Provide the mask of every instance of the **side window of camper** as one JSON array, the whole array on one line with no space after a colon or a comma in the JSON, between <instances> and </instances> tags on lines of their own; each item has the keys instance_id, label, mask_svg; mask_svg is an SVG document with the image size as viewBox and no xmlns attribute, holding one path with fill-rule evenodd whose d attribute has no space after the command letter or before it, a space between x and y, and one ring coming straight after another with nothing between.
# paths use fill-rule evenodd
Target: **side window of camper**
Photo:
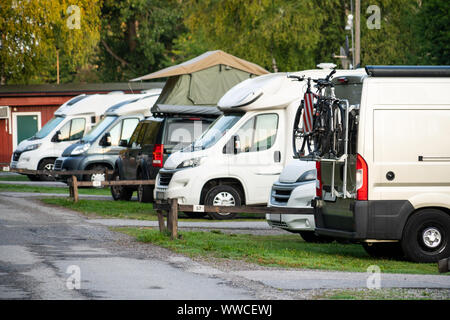
<instances>
[{"instance_id":1,"label":"side window of camper","mask_svg":"<svg viewBox=\"0 0 450 320\"><path fill-rule=\"evenodd\" d=\"M254 117L250 119L238 130L237 134L239 138L241 146L241 152L252 152L263 151L271 148L275 141L277 133L278 125L278 114L263 114Z\"/></svg>"},{"instance_id":2,"label":"side window of camper","mask_svg":"<svg viewBox=\"0 0 450 320\"><path fill-rule=\"evenodd\" d=\"M131 118L123 120L121 139L122 140L129 140L134 130L139 122L139 119L137 118Z\"/></svg>"},{"instance_id":3,"label":"side window of camper","mask_svg":"<svg viewBox=\"0 0 450 320\"><path fill-rule=\"evenodd\" d=\"M71 141L78 140L83 137L83 135L85 130L85 126L86 120L83 118L75 118L68 122L59 130L61 134L60 137L60 141Z\"/></svg>"}]
</instances>

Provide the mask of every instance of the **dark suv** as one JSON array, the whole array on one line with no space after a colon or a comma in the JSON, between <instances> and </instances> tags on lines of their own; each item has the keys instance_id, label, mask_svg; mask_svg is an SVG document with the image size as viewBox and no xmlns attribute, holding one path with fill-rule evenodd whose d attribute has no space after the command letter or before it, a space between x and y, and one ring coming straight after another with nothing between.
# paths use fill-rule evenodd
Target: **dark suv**
<instances>
[{"instance_id":1,"label":"dark suv","mask_svg":"<svg viewBox=\"0 0 450 320\"><path fill-rule=\"evenodd\" d=\"M120 145L128 147L121 151L115 164L114 173L114 180L148 180L155 179L158 173L159 169L163 167L164 161L169 157L171 153L179 150L187 146L207 129L217 116L177 115L178 116L150 117L143 120L138 124L128 143L122 140ZM139 202L153 202L153 186L131 186L111 186L111 192L114 200L130 200L132 196L133 192L137 190L138 198Z\"/></svg>"}]
</instances>

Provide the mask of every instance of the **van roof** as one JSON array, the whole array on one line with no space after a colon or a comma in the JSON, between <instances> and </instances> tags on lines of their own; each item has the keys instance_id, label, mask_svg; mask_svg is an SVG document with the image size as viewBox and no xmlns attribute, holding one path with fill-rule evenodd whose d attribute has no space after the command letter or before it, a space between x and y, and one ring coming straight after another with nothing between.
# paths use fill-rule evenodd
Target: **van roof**
<instances>
[{"instance_id":1,"label":"van roof","mask_svg":"<svg viewBox=\"0 0 450 320\"><path fill-rule=\"evenodd\" d=\"M450 66L385 66L379 65L377 66L365 66L366 73L370 76L375 77L450 77Z\"/></svg>"},{"instance_id":2,"label":"van roof","mask_svg":"<svg viewBox=\"0 0 450 320\"><path fill-rule=\"evenodd\" d=\"M74 115L89 114L93 113L95 116L99 116L105 113L108 108L116 104L126 100L135 99L142 96L142 94L115 94L111 95L107 94L100 94L86 95L82 94L84 95L77 96L60 106L55 112L55 116L63 116Z\"/></svg>"},{"instance_id":3,"label":"van roof","mask_svg":"<svg viewBox=\"0 0 450 320\"><path fill-rule=\"evenodd\" d=\"M110 107L105 113L107 115L114 115L137 114L142 114L146 117L151 115L150 110L158 98L161 91L161 89L154 89L151 93L143 94L136 98L120 102Z\"/></svg>"},{"instance_id":4,"label":"van roof","mask_svg":"<svg viewBox=\"0 0 450 320\"><path fill-rule=\"evenodd\" d=\"M288 73L273 73L246 80L235 86L226 93L220 100L218 104L220 110L225 111L247 111L259 109L278 109L285 108L294 101L301 99L306 86L306 82L293 81L287 77ZM328 75L331 71L330 69L313 69L290 73L290 75L302 76L314 78L323 78ZM335 77L350 75L365 75L364 69L359 69L355 70L337 70Z\"/></svg>"}]
</instances>

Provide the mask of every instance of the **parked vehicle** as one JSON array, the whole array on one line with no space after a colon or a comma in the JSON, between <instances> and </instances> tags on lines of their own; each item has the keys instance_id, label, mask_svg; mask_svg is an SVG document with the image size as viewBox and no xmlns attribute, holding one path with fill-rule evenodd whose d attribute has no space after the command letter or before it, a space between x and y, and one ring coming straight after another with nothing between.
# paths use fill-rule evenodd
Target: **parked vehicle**
<instances>
[{"instance_id":1,"label":"parked vehicle","mask_svg":"<svg viewBox=\"0 0 450 320\"><path fill-rule=\"evenodd\" d=\"M116 104L112 106L105 112L105 116L102 121L78 142L71 145L63 151L62 156L56 159L54 167L55 171L78 170L99 170L112 169L120 151L123 150L140 120L151 115L150 109L157 99L162 89L153 89L145 94L131 95L128 100ZM84 180L94 180L101 181L105 180L105 174L77 175L77 179ZM65 180L66 176L60 176Z\"/></svg>"},{"instance_id":2,"label":"parked vehicle","mask_svg":"<svg viewBox=\"0 0 450 320\"><path fill-rule=\"evenodd\" d=\"M340 159L326 158L318 161L319 197L315 204L316 234L362 243L368 253L374 256L405 256L409 259L418 262L434 262L450 256L450 139L450 67L399 67L379 66L366 68L368 76L363 82L361 105L355 109L359 113L354 118L356 130L349 132L349 152Z\"/></svg>"},{"instance_id":3,"label":"parked vehicle","mask_svg":"<svg viewBox=\"0 0 450 320\"><path fill-rule=\"evenodd\" d=\"M113 92L109 94L97 94L89 95L83 94L72 98L55 111L53 118L49 121L32 137L21 142L13 153L10 166L12 168L35 170L52 170L53 168L55 159L59 157L66 148L76 142L98 122L101 115L114 104L130 99L133 95L125 94L118 92ZM32 180L53 180L53 178L46 175L27 175Z\"/></svg>"},{"instance_id":4,"label":"parked vehicle","mask_svg":"<svg viewBox=\"0 0 450 320\"><path fill-rule=\"evenodd\" d=\"M188 148L169 157L158 175L155 188L155 199L177 198L180 204L230 205L246 205L267 204L267 196L273 183L278 177L287 161L292 159L292 129L296 111L300 102L303 85L288 79L286 73L277 73L246 80L230 89L219 101L218 106L224 113L207 131ZM324 77L331 70L310 70L295 74L316 77ZM214 219L228 219L234 217L234 214L209 213ZM353 71L340 71L344 74Z\"/></svg>"},{"instance_id":5,"label":"parked vehicle","mask_svg":"<svg viewBox=\"0 0 450 320\"><path fill-rule=\"evenodd\" d=\"M126 146L125 150L121 151L114 165L114 180L144 180L154 179L169 155L173 152L186 147L202 134L209 126L221 113L217 108L209 107L191 107L188 109L176 106L165 106L163 111L159 106L152 110L157 110L155 116L147 118L139 123ZM134 191L137 191L137 197L140 202L153 202L153 186L143 185L139 186L115 186L111 187L111 191L112 195L115 200L130 200Z\"/></svg>"},{"instance_id":6,"label":"parked vehicle","mask_svg":"<svg viewBox=\"0 0 450 320\"><path fill-rule=\"evenodd\" d=\"M289 162L283 170L278 180L273 184L268 204L271 207L279 207L300 208L311 207L311 203L316 195L316 166L315 161L300 160L297 158ZM306 242L318 242L329 241L331 238L316 235L314 231L315 227L314 214L291 215L267 214L266 219L269 225L283 229L290 232L299 233ZM362 85L363 79L368 76L359 69L355 75L337 76L332 80L337 98L346 99L353 105L359 105L361 100ZM301 154L301 142L293 136L293 148L297 149L297 154ZM295 126L299 125L294 123Z\"/></svg>"}]
</instances>

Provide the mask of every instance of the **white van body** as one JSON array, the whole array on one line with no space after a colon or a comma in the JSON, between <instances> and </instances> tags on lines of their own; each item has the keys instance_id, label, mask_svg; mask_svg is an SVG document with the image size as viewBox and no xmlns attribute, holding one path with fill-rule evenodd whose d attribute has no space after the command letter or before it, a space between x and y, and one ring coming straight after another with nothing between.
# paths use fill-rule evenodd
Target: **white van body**
<instances>
[{"instance_id":1,"label":"white van body","mask_svg":"<svg viewBox=\"0 0 450 320\"><path fill-rule=\"evenodd\" d=\"M77 141L95 125L106 110L117 103L131 99L140 95L117 93L107 94L80 95L69 100L56 110L53 118L38 132L32 137L21 142L13 153L11 161L11 168L27 169L31 170L44 169L50 170L53 169L53 161L60 156L67 147ZM57 142L52 139L58 131L68 131L68 139ZM70 133L71 126L75 123L82 124L77 128L77 132ZM52 160L48 162L45 168L41 167L42 162L47 159ZM73 140L71 137L77 137ZM64 129L69 128L69 130Z\"/></svg>"},{"instance_id":2,"label":"white van body","mask_svg":"<svg viewBox=\"0 0 450 320\"><path fill-rule=\"evenodd\" d=\"M299 106L306 88L306 82L298 82L288 78L286 73L274 73L243 81L228 91L219 101L218 106L225 113L193 144L192 148L172 154L160 171L156 180L155 193L155 199L162 199L177 198L181 204L204 204L210 189L215 186L225 184L234 188L240 193L240 201L231 200L227 202L228 195L224 191L222 200L214 200L214 204L229 205L248 205L267 204L267 196L274 182L280 174L286 162L293 158L292 142L293 125L296 112ZM270 138L271 143L270 147L257 151L232 154L223 152L232 137L240 132L241 127L248 124L249 120L254 121L257 134L264 134L263 130L267 130L268 126L264 126L264 122L276 123ZM292 75L303 76L314 78L324 78L332 70L308 70L300 72L292 73ZM217 139L205 148L200 144L209 142L211 132L217 128ZM354 70L338 70L336 75L355 74ZM250 143L258 145L261 140L257 141L252 136ZM257 129L260 122L262 126L261 130ZM245 146L246 139L241 143Z\"/></svg>"},{"instance_id":3,"label":"white van body","mask_svg":"<svg viewBox=\"0 0 450 320\"><path fill-rule=\"evenodd\" d=\"M152 89L143 94L130 95L130 99L117 103L106 110L103 118L96 127L89 132L78 142L69 146L63 151L61 156L56 159L54 170L85 170L94 166L100 166L104 168L113 169L119 152L125 148L120 145L120 140L126 140L128 141L137 125L140 121L153 114L149 111L158 98L162 89ZM107 132L110 136L111 143L107 146L102 146L100 141ZM103 174L102 177L91 177L93 178L104 179ZM78 178L82 178L81 174Z\"/></svg>"},{"instance_id":4,"label":"white van body","mask_svg":"<svg viewBox=\"0 0 450 320\"><path fill-rule=\"evenodd\" d=\"M446 72L447 76L420 76L423 67L392 68L392 74L388 76L369 76L364 80L363 85L357 135L356 154L349 154L347 191L351 195L346 198L338 196L333 200L324 191L330 185L330 181L322 180L324 194L316 207L316 230L318 234L368 243L375 248L379 242L400 242L403 251L409 259L421 262L429 262L448 257L450 253L450 79L450 67L431 67L432 72ZM321 162L322 178L324 170L330 172L330 164ZM336 188L342 188L342 181L336 173ZM357 170L358 166L358 162L362 164L361 169ZM401 75L395 76L396 71Z\"/></svg>"}]
</instances>

